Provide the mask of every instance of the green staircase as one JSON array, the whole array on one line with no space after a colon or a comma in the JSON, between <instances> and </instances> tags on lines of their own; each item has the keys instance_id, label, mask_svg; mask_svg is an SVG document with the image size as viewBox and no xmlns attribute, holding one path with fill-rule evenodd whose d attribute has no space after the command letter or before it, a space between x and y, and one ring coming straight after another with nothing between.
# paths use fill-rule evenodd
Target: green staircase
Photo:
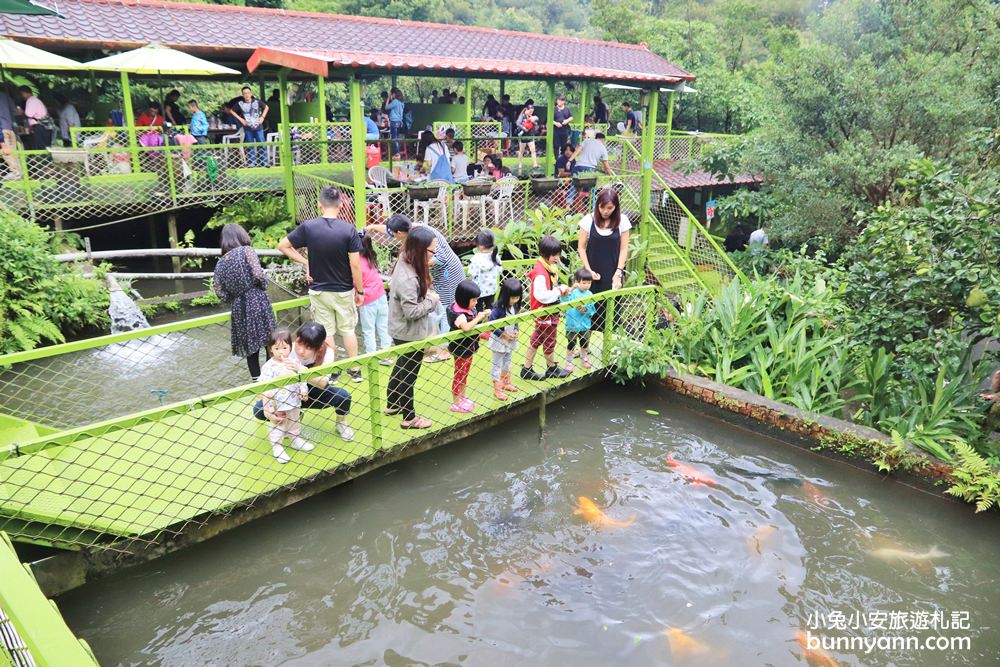
<instances>
[{"instance_id":1,"label":"green staircase","mask_svg":"<svg viewBox=\"0 0 1000 667\"><path fill-rule=\"evenodd\" d=\"M43 595L29 569L21 563L7 535L0 531L0 641L0 667L34 665L40 667L79 667L96 666L97 662L87 645L73 635L54 604Z\"/></svg>"},{"instance_id":2,"label":"green staircase","mask_svg":"<svg viewBox=\"0 0 1000 667\"><path fill-rule=\"evenodd\" d=\"M662 187L662 191L654 191L654 196L659 195L660 203L651 206L646 218L648 244L647 249L648 269L661 288L680 297L684 300L706 291L714 295L722 286L735 278L745 282L747 278L735 265L725 252L659 176L654 172L653 177Z\"/></svg>"}]
</instances>

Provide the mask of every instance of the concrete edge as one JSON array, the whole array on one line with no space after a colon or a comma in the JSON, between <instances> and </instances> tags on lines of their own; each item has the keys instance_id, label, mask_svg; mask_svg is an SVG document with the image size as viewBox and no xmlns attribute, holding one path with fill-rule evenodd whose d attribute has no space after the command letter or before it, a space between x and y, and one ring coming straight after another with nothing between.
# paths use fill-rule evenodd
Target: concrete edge
<instances>
[{"instance_id":1,"label":"concrete edge","mask_svg":"<svg viewBox=\"0 0 1000 667\"><path fill-rule=\"evenodd\" d=\"M764 432L775 439L819 454L825 457L847 463L856 468L884 477L944 499L966 505L961 499L944 493L944 486L952 481L953 465L932 456L909 443L902 443L903 454L885 457L885 462L899 467L891 471L880 471L875 463L893 443L891 438L874 429L843 420L810 412L740 389L697 376L668 372L664 378L655 378L655 382L688 402L697 404L696 409L733 425ZM844 453L845 448L851 450L850 454Z\"/></svg>"}]
</instances>

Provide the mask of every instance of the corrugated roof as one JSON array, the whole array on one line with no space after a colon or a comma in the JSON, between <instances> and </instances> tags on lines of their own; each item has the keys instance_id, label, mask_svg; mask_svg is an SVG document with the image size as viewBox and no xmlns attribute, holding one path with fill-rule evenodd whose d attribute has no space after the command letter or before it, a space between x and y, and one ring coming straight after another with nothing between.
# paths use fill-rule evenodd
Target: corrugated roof
<instances>
[{"instance_id":1,"label":"corrugated roof","mask_svg":"<svg viewBox=\"0 0 1000 667\"><path fill-rule=\"evenodd\" d=\"M66 18L13 15L0 15L0 30L6 35L57 48L124 48L155 42L198 53L224 53L227 57L247 59L258 48L328 57L333 68L428 70L563 78L666 83L695 79L692 75L640 45L628 45L570 37L523 33L485 28L233 6L162 2L155 0L60 0L59 8Z\"/></svg>"},{"instance_id":2,"label":"corrugated roof","mask_svg":"<svg viewBox=\"0 0 1000 667\"><path fill-rule=\"evenodd\" d=\"M674 168L675 161L658 160L654 162L654 169L669 187L674 190L723 185L735 185L762 182L762 179L747 173L734 175L730 178L720 179L705 171L698 171L687 174Z\"/></svg>"}]
</instances>

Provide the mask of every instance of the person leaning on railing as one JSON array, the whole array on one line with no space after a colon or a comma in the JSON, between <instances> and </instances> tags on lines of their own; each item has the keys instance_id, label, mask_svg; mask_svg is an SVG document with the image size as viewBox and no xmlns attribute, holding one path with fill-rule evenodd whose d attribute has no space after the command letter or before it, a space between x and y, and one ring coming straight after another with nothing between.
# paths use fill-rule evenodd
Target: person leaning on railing
<instances>
[{"instance_id":1,"label":"person leaning on railing","mask_svg":"<svg viewBox=\"0 0 1000 667\"><path fill-rule=\"evenodd\" d=\"M438 332L431 315L441 302L441 297L433 290L430 269L431 261L437 249L438 238L429 227L414 227L409 231L390 280L389 331L396 345L422 340ZM428 429L432 424L431 420L417 416L414 398L414 389L421 366L423 350L415 349L399 355L390 375L387 391L387 415L402 414L401 427L405 429Z\"/></svg>"}]
</instances>

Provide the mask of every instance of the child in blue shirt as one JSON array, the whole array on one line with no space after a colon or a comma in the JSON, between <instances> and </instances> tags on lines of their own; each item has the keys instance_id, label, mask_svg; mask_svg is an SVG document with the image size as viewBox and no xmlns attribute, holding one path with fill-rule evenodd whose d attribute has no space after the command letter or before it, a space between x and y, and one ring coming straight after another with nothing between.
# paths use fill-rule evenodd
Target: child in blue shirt
<instances>
[{"instance_id":1,"label":"child in blue shirt","mask_svg":"<svg viewBox=\"0 0 1000 667\"><path fill-rule=\"evenodd\" d=\"M592 366L588 359L592 319L596 311L596 306L592 301L566 310L565 322L567 341L567 358L566 371L571 374L574 370L573 359L578 356L584 369L590 369ZM566 302L586 297L593 295L590 289L592 281L592 274L586 268L580 268L574 275L573 289L560 300Z\"/></svg>"},{"instance_id":2,"label":"child in blue shirt","mask_svg":"<svg viewBox=\"0 0 1000 667\"><path fill-rule=\"evenodd\" d=\"M206 144L209 126L206 114L200 110L197 100L191 99L188 103L188 107L191 114L190 129L190 133L195 139L198 144Z\"/></svg>"}]
</instances>

